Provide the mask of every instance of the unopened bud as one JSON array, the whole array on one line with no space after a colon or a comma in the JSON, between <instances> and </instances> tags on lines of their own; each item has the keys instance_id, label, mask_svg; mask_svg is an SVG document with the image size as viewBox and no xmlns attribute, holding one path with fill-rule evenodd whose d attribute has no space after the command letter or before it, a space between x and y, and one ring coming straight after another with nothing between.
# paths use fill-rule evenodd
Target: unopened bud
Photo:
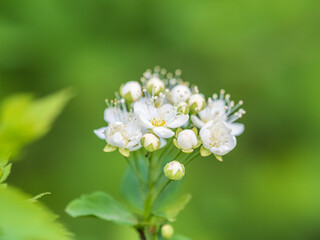
<instances>
[{"instance_id":1,"label":"unopened bud","mask_svg":"<svg viewBox=\"0 0 320 240\"><path fill-rule=\"evenodd\" d=\"M206 102L206 101L203 95L201 94L194 94L189 98L188 103L188 104L192 113L196 113L204 109Z\"/></svg>"},{"instance_id":2,"label":"unopened bud","mask_svg":"<svg viewBox=\"0 0 320 240\"><path fill-rule=\"evenodd\" d=\"M157 77L153 77L147 81L146 86L147 91L151 94L157 95L165 90L165 83Z\"/></svg>"},{"instance_id":3,"label":"unopened bud","mask_svg":"<svg viewBox=\"0 0 320 240\"><path fill-rule=\"evenodd\" d=\"M182 179L185 173L185 169L184 165L179 162L180 161L175 160L166 164L164 168L164 173L167 178L171 180L176 181Z\"/></svg>"},{"instance_id":4,"label":"unopened bud","mask_svg":"<svg viewBox=\"0 0 320 240\"><path fill-rule=\"evenodd\" d=\"M169 224L166 224L161 227L161 232L162 236L166 239L170 239L172 236L174 232L174 231L173 227Z\"/></svg>"},{"instance_id":5,"label":"unopened bud","mask_svg":"<svg viewBox=\"0 0 320 240\"><path fill-rule=\"evenodd\" d=\"M151 133L147 133L145 134L144 134L141 140L141 142L143 146L147 151L152 152L160 148L160 138L155 135Z\"/></svg>"},{"instance_id":6,"label":"unopened bud","mask_svg":"<svg viewBox=\"0 0 320 240\"><path fill-rule=\"evenodd\" d=\"M133 102L138 100L142 95L142 89L140 84L136 81L130 81L121 86L120 90L120 94L123 98L129 102Z\"/></svg>"},{"instance_id":7,"label":"unopened bud","mask_svg":"<svg viewBox=\"0 0 320 240\"><path fill-rule=\"evenodd\" d=\"M198 143L198 140L196 135L195 132L189 129L188 129L181 131L178 135L177 140L177 144L181 149L186 150L194 148Z\"/></svg>"},{"instance_id":8,"label":"unopened bud","mask_svg":"<svg viewBox=\"0 0 320 240\"><path fill-rule=\"evenodd\" d=\"M182 102L186 102L190 97L191 95L191 91L189 87L179 84L181 85L177 85L171 90L170 95L170 97L171 101L175 104Z\"/></svg>"},{"instance_id":9,"label":"unopened bud","mask_svg":"<svg viewBox=\"0 0 320 240\"><path fill-rule=\"evenodd\" d=\"M188 104L184 102L180 102L177 106L177 112L183 114L187 114L189 113L189 109Z\"/></svg>"}]
</instances>

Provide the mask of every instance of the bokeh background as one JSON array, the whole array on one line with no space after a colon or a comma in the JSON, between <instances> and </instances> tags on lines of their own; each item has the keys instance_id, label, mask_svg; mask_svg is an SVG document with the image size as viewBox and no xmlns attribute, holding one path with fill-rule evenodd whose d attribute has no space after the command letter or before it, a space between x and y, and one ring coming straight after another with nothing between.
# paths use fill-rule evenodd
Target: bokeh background
<instances>
[{"instance_id":1,"label":"bokeh background","mask_svg":"<svg viewBox=\"0 0 320 240\"><path fill-rule=\"evenodd\" d=\"M222 88L226 89L234 100L244 100L247 113L241 121L246 125L246 132L238 138L237 148L225 157L223 164L211 157L194 161L187 170L183 191L192 193L193 199L174 225L176 231L196 240L221 240L250 239L315 240L320 238L320 152L319 148L320 116L319 104L320 76L320 6L317 0L237 0L170 0L155 1L139 0L128 1L86 0L0 0L0 100L16 92L32 92L39 97L71 85L77 94L58 119L52 131L44 138L28 147L20 157L21 161L15 163L8 182L34 194L50 190L53 194L42 199L76 235L78 240L123 239L138 239L131 229L89 218L73 219L64 213L64 208L69 201L83 193L89 193L96 190L105 190L119 197L119 186L126 163L117 153L106 154L102 152L104 143L94 136L92 130L103 125L104 98L111 98L122 82L139 79L144 70L159 65L173 72L177 67L182 70L184 80L198 84L200 90L208 96Z\"/></svg>"}]
</instances>

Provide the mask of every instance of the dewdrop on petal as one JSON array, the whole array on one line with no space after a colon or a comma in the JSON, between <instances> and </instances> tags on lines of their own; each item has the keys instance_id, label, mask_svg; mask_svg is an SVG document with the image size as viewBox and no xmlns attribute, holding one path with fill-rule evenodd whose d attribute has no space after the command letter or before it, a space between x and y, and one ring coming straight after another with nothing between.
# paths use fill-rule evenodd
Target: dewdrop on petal
<instances>
[{"instance_id":1,"label":"dewdrop on petal","mask_svg":"<svg viewBox=\"0 0 320 240\"><path fill-rule=\"evenodd\" d=\"M140 83L136 81L129 81L120 87L120 93L121 97L122 97L129 102L133 102L138 100L142 95L142 89Z\"/></svg>"},{"instance_id":2,"label":"dewdrop on petal","mask_svg":"<svg viewBox=\"0 0 320 240\"><path fill-rule=\"evenodd\" d=\"M151 133L148 133L144 134L141 140L142 145L147 151L152 152L159 149L161 144L159 137Z\"/></svg>"},{"instance_id":3,"label":"dewdrop on petal","mask_svg":"<svg viewBox=\"0 0 320 240\"><path fill-rule=\"evenodd\" d=\"M177 106L177 112L183 114L189 114L189 108L188 104L184 102L180 102Z\"/></svg>"},{"instance_id":4,"label":"dewdrop on petal","mask_svg":"<svg viewBox=\"0 0 320 240\"><path fill-rule=\"evenodd\" d=\"M157 77L153 77L147 81L146 86L147 91L151 94L157 95L165 90L165 85L164 81L161 80Z\"/></svg>"},{"instance_id":5,"label":"dewdrop on petal","mask_svg":"<svg viewBox=\"0 0 320 240\"><path fill-rule=\"evenodd\" d=\"M170 95L171 101L175 104L177 104L181 102L186 102L190 97L192 93L191 92L190 88L184 85L179 84L172 88L171 93L170 91Z\"/></svg>"},{"instance_id":6,"label":"dewdrop on petal","mask_svg":"<svg viewBox=\"0 0 320 240\"><path fill-rule=\"evenodd\" d=\"M161 229L161 233L162 237L164 237L166 239L170 239L172 236L174 232L174 231L173 227L169 224L166 224L162 226Z\"/></svg>"},{"instance_id":7,"label":"dewdrop on petal","mask_svg":"<svg viewBox=\"0 0 320 240\"><path fill-rule=\"evenodd\" d=\"M192 113L196 113L204 109L205 105L206 105L206 101L203 95L198 93L196 93L191 96L188 101L188 104Z\"/></svg>"},{"instance_id":8,"label":"dewdrop on petal","mask_svg":"<svg viewBox=\"0 0 320 240\"><path fill-rule=\"evenodd\" d=\"M167 178L173 181L175 181L179 180L183 178L185 174L185 169L184 165L179 162L180 161L175 160L166 164L164 168L164 173Z\"/></svg>"}]
</instances>

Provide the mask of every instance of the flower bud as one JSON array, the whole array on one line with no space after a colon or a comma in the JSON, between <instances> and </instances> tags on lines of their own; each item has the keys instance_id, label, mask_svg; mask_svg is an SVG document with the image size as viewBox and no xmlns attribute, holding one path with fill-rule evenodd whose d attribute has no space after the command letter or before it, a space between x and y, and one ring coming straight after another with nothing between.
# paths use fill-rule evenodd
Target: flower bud
<instances>
[{"instance_id":1,"label":"flower bud","mask_svg":"<svg viewBox=\"0 0 320 240\"><path fill-rule=\"evenodd\" d=\"M169 224L166 224L161 227L161 232L162 236L166 239L170 239L172 236L174 232L174 231L173 227Z\"/></svg>"},{"instance_id":2,"label":"flower bud","mask_svg":"<svg viewBox=\"0 0 320 240\"><path fill-rule=\"evenodd\" d=\"M171 101L175 104L182 102L186 102L190 97L191 95L191 91L189 87L179 84L181 85L177 85L171 90L170 95L170 97Z\"/></svg>"},{"instance_id":3,"label":"flower bud","mask_svg":"<svg viewBox=\"0 0 320 240\"><path fill-rule=\"evenodd\" d=\"M151 133L148 133L144 134L141 141L143 146L147 151L152 152L160 148L160 138L155 135Z\"/></svg>"},{"instance_id":4,"label":"flower bud","mask_svg":"<svg viewBox=\"0 0 320 240\"><path fill-rule=\"evenodd\" d=\"M196 135L195 132L189 129L187 129L180 132L177 137L177 144L182 150L186 150L194 148L198 143L198 140Z\"/></svg>"},{"instance_id":5,"label":"flower bud","mask_svg":"<svg viewBox=\"0 0 320 240\"><path fill-rule=\"evenodd\" d=\"M151 94L157 95L165 90L165 83L157 77L153 77L147 81L146 86L147 91Z\"/></svg>"},{"instance_id":6,"label":"flower bud","mask_svg":"<svg viewBox=\"0 0 320 240\"><path fill-rule=\"evenodd\" d=\"M196 113L204 109L206 102L206 101L203 95L201 94L194 94L189 98L188 103L188 104L190 108L191 112Z\"/></svg>"},{"instance_id":7,"label":"flower bud","mask_svg":"<svg viewBox=\"0 0 320 240\"><path fill-rule=\"evenodd\" d=\"M171 180L176 181L182 179L185 173L185 169L184 165L179 162L180 161L175 160L166 164L164 168L164 173L167 178Z\"/></svg>"},{"instance_id":8,"label":"flower bud","mask_svg":"<svg viewBox=\"0 0 320 240\"><path fill-rule=\"evenodd\" d=\"M177 112L183 114L187 114L189 113L189 109L188 104L184 102L180 102L177 106Z\"/></svg>"},{"instance_id":9,"label":"flower bud","mask_svg":"<svg viewBox=\"0 0 320 240\"><path fill-rule=\"evenodd\" d=\"M133 102L138 100L142 95L142 89L140 84L136 81L130 81L121 86L120 90L120 94L123 98L129 102Z\"/></svg>"}]
</instances>

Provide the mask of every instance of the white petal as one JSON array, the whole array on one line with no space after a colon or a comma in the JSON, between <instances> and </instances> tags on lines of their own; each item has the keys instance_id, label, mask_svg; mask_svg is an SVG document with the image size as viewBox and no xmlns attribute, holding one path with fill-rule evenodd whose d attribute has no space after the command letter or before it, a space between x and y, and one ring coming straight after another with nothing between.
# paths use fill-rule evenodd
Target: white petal
<instances>
[{"instance_id":1,"label":"white petal","mask_svg":"<svg viewBox=\"0 0 320 240\"><path fill-rule=\"evenodd\" d=\"M230 123L229 126L232 130L231 134L237 136L241 135L243 133L245 126L244 128L244 124L238 123Z\"/></svg>"},{"instance_id":2,"label":"white petal","mask_svg":"<svg viewBox=\"0 0 320 240\"><path fill-rule=\"evenodd\" d=\"M95 131L93 132L97 135L96 136L103 140L105 140L106 136L105 138L105 129L106 131L107 127L102 127L98 129L93 130Z\"/></svg>"},{"instance_id":3,"label":"white petal","mask_svg":"<svg viewBox=\"0 0 320 240\"><path fill-rule=\"evenodd\" d=\"M161 138L160 139L160 148L164 147L165 145L166 147L167 141L165 139Z\"/></svg>"},{"instance_id":4,"label":"white petal","mask_svg":"<svg viewBox=\"0 0 320 240\"><path fill-rule=\"evenodd\" d=\"M189 115L177 115L172 121L167 123L167 126L171 128L175 128L179 127L183 125L188 121L189 117Z\"/></svg>"},{"instance_id":5,"label":"white petal","mask_svg":"<svg viewBox=\"0 0 320 240\"><path fill-rule=\"evenodd\" d=\"M146 128L152 128L153 126L148 118L145 117L145 114L141 113L138 113L138 119L139 119L142 126Z\"/></svg>"},{"instance_id":6,"label":"white petal","mask_svg":"<svg viewBox=\"0 0 320 240\"><path fill-rule=\"evenodd\" d=\"M112 107L108 108L106 108L104 112L104 120L109 123L112 123L117 121L116 115L115 112L116 114L116 109Z\"/></svg>"},{"instance_id":7,"label":"white petal","mask_svg":"<svg viewBox=\"0 0 320 240\"><path fill-rule=\"evenodd\" d=\"M115 146L120 148L124 148L126 146L126 142L121 134L122 133L116 132L115 134L110 137L109 136L108 142L110 145Z\"/></svg>"},{"instance_id":8,"label":"white petal","mask_svg":"<svg viewBox=\"0 0 320 240\"><path fill-rule=\"evenodd\" d=\"M191 120L196 127L201 128L205 123L201 120L195 115L192 115L191 118Z\"/></svg>"},{"instance_id":9,"label":"white petal","mask_svg":"<svg viewBox=\"0 0 320 240\"><path fill-rule=\"evenodd\" d=\"M167 128L163 127L155 127L154 129L153 127L153 132L158 136L161 138L171 138L174 134L175 133L171 130Z\"/></svg>"}]
</instances>

